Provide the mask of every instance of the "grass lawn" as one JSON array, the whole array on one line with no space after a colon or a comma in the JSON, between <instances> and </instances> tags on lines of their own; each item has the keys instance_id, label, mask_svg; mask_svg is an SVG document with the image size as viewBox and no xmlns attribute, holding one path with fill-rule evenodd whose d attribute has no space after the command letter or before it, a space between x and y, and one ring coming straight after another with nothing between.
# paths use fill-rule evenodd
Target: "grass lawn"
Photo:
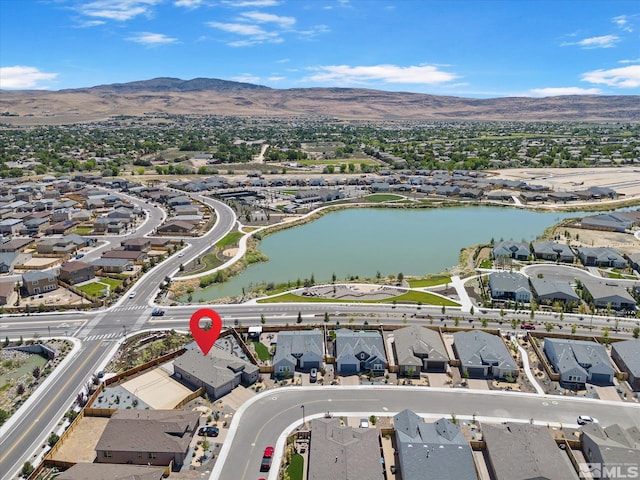
<instances>
[{"instance_id":1,"label":"grass lawn","mask_svg":"<svg viewBox=\"0 0 640 480\"><path fill-rule=\"evenodd\" d=\"M482 268L489 269L493 267L493 261L490 259L483 259L480 264L479 268Z\"/></svg>"},{"instance_id":2,"label":"grass lawn","mask_svg":"<svg viewBox=\"0 0 640 480\"><path fill-rule=\"evenodd\" d=\"M100 282L105 283L109 285L112 291L122 284L122 280L118 279L109 278L105 277L100 279Z\"/></svg>"},{"instance_id":3,"label":"grass lawn","mask_svg":"<svg viewBox=\"0 0 640 480\"><path fill-rule=\"evenodd\" d=\"M291 293L287 293L270 298L258 300L259 303L305 302L328 303L393 303L394 299L397 302L407 302L416 303L420 302L424 305L430 305L459 306L457 302L426 292L410 291L404 294L386 299L370 300L346 300L323 298L300 296Z\"/></svg>"},{"instance_id":4,"label":"grass lawn","mask_svg":"<svg viewBox=\"0 0 640 480\"><path fill-rule=\"evenodd\" d=\"M93 231L93 227L89 226L85 227L78 227L74 229L74 233L75 233L79 235L84 235L89 233Z\"/></svg>"},{"instance_id":5,"label":"grass lawn","mask_svg":"<svg viewBox=\"0 0 640 480\"><path fill-rule=\"evenodd\" d=\"M259 359L263 361L267 361L271 359L271 356L267 347L261 342L253 342L254 348Z\"/></svg>"},{"instance_id":6,"label":"grass lawn","mask_svg":"<svg viewBox=\"0 0 640 480\"><path fill-rule=\"evenodd\" d=\"M97 298L104 295L107 292L102 292L107 288L105 284L109 285L112 291L122 282L118 280L112 279L100 279L102 280L97 280L91 283L76 287L81 291L95 298Z\"/></svg>"},{"instance_id":7,"label":"grass lawn","mask_svg":"<svg viewBox=\"0 0 640 480\"><path fill-rule=\"evenodd\" d=\"M363 197L364 200L371 202L382 202L402 200L403 197L393 194L374 194Z\"/></svg>"},{"instance_id":8,"label":"grass lawn","mask_svg":"<svg viewBox=\"0 0 640 480\"><path fill-rule=\"evenodd\" d=\"M410 287L415 288L420 288L434 286L438 285L442 285L450 282L451 278L448 276L444 276L438 275L440 276L435 276L426 278L418 279L414 279L408 280Z\"/></svg>"},{"instance_id":9,"label":"grass lawn","mask_svg":"<svg viewBox=\"0 0 640 480\"><path fill-rule=\"evenodd\" d=\"M238 244L240 239L244 234L240 232L230 232L217 243L216 246L222 249L233 246Z\"/></svg>"},{"instance_id":10,"label":"grass lawn","mask_svg":"<svg viewBox=\"0 0 640 480\"><path fill-rule=\"evenodd\" d=\"M287 473L290 480L302 480L303 478L304 461L303 457L299 454L294 454L291 458L291 462L287 469Z\"/></svg>"}]
</instances>

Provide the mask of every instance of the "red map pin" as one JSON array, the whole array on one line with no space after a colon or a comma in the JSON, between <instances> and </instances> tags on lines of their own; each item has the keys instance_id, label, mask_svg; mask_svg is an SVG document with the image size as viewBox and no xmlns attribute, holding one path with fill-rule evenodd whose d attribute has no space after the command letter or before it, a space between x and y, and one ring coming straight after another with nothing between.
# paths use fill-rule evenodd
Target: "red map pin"
<instances>
[{"instance_id":1,"label":"red map pin","mask_svg":"<svg viewBox=\"0 0 640 480\"><path fill-rule=\"evenodd\" d=\"M222 320L218 313L211 309L207 308L203 308L196 311L190 318L190 329L193 337L204 355L207 355L217 340L221 331L222 325ZM211 320L211 328L207 330L203 330L200 325L200 320L204 318Z\"/></svg>"}]
</instances>

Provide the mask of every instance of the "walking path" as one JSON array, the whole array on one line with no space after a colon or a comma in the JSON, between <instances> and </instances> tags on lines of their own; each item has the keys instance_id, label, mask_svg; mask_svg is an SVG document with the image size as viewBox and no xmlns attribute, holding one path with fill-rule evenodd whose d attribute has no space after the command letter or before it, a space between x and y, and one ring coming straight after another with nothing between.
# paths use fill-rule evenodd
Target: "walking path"
<instances>
[{"instance_id":1,"label":"walking path","mask_svg":"<svg viewBox=\"0 0 640 480\"><path fill-rule=\"evenodd\" d=\"M457 294L459 298L459 302L461 305L461 311L469 313L473 305L473 304L465 288L464 284L467 279L462 279L458 276L451 276L451 282L452 286L456 289Z\"/></svg>"},{"instance_id":2,"label":"walking path","mask_svg":"<svg viewBox=\"0 0 640 480\"><path fill-rule=\"evenodd\" d=\"M544 389L540 386L535 377L530 367L528 353L522 346L518 344L516 336L515 335L512 339L513 344L517 347L520 353L522 360L523 364L523 368L528 379L539 395L545 395Z\"/></svg>"}]
</instances>

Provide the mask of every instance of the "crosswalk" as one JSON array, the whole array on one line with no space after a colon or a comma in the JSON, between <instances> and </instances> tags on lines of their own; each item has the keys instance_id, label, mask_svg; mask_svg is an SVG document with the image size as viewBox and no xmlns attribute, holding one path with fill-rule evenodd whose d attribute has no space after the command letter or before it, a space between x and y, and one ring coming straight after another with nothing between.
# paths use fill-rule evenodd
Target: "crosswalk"
<instances>
[{"instance_id":1,"label":"crosswalk","mask_svg":"<svg viewBox=\"0 0 640 480\"><path fill-rule=\"evenodd\" d=\"M116 307L111 310L111 312L131 311L148 309L150 307L143 305L131 305L133 306L128 306Z\"/></svg>"},{"instance_id":2,"label":"crosswalk","mask_svg":"<svg viewBox=\"0 0 640 480\"><path fill-rule=\"evenodd\" d=\"M121 338L123 334L122 332L115 332L111 333L96 335L90 335L83 339L84 341L88 341L107 340L115 338Z\"/></svg>"}]
</instances>

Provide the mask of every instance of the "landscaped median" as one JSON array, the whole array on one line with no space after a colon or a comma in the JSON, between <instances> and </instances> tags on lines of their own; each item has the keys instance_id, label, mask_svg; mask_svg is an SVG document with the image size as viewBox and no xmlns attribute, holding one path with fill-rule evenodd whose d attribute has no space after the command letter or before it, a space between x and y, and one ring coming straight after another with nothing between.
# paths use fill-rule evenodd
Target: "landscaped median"
<instances>
[{"instance_id":1,"label":"landscaped median","mask_svg":"<svg viewBox=\"0 0 640 480\"><path fill-rule=\"evenodd\" d=\"M257 300L257 303L295 303L304 302L327 303L399 303L407 304L408 303L420 305L435 305L449 307L459 307L460 304L444 297L429 293L414 290L410 290L403 294L383 299L370 299L348 300L332 298L314 297L300 295L290 292L262 299Z\"/></svg>"}]
</instances>

